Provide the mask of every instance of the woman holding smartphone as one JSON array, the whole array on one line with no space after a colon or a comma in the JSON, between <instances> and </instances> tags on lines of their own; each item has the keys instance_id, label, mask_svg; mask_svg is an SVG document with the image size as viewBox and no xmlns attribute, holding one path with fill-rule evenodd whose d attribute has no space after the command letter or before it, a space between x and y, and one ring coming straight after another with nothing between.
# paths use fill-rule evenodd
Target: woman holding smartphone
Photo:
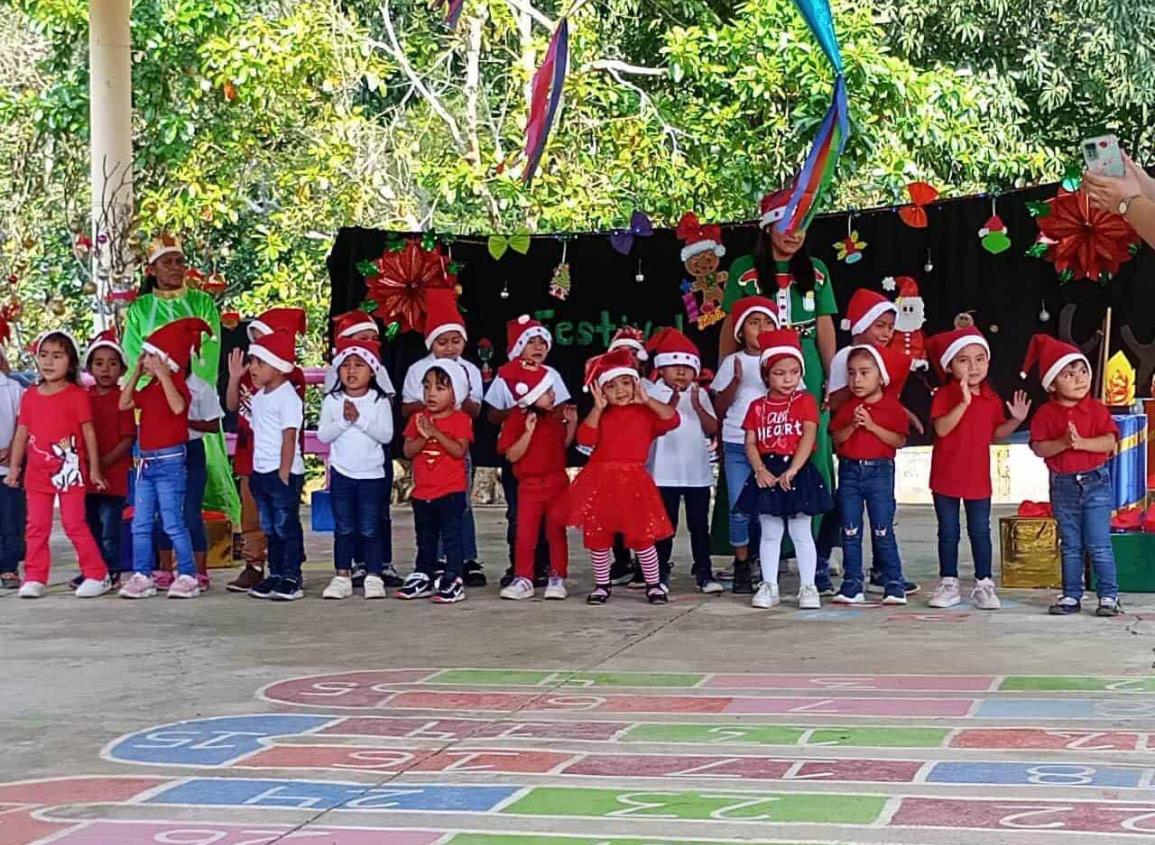
<instances>
[{"instance_id":1,"label":"woman holding smartphone","mask_svg":"<svg viewBox=\"0 0 1155 845\"><path fill-rule=\"evenodd\" d=\"M1155 249L1155 180L1124 153L1122 156L1125 170L1124 177L1115 177L1086 172L1083 177L1083 187L1093 206L1103 211L1114 212L1122 215L1149 246Z\"/></svg>"}]
</instances>

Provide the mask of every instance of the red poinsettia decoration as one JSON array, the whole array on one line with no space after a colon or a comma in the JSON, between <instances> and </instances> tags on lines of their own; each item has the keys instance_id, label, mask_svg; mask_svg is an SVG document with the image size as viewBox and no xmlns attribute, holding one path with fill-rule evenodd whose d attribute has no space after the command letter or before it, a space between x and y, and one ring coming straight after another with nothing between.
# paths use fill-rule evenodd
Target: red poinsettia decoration
<instances>
[{"instance_id":1,"label":"red poinsettia decoration","mask_svg":"<svg viewBox=\"0 0 1155 845\"><path fill-rule=\"evenodd\" d=\"M1097 209L1090 204L1088 196L1081 190L1073 192L1060 190L1056 197L1047 201L1051 212L1036 218L1040 233L1037 245L1043 258L1054 263L1056 270L1064 281L1083 279L1105 281L1118 272L1122 263L1129 259L1138 240L1137 234L1127 221L1118 214Z\"/></svg>"},{"instance_id":2,"label":"red poinsettia decoration","mask_svg":"<svg viewBox=\"0 0 1155 845\"><path fill-rule=\"evenodd\" d=\"M400 249L388 249L372 263L372 270L365 275L368 295L378 305L374 315L381 318L386 324L396 321L400 326L400 331L423 331L426 312L426 296L429 290L445 288L453 289L456 285L456 277L449 272L448 265L438 246L432 250L423 249L416 239L407 239Z\"/></svg>"}]
</instances>

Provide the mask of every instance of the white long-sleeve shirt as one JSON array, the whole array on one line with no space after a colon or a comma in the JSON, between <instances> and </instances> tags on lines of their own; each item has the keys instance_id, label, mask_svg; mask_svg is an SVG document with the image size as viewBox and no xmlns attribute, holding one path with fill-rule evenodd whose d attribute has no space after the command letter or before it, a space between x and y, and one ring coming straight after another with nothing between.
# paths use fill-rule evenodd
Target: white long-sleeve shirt
<instances>
[{"instance_id":1,"label":"white long-sleeve shirt","mask_svg":"<svg viewBox=\"0 0 1155 845\"><path fill-rule=\"evenodd\" d=\"M347 478L358 479L383 478L385 456L382 446L393 439L393 415L390 401L371 390L362 397L350 398L341 393L326 395L323 401L318 429L318 439L331 445L329 459L331 467ZM344 404L350 400L356 407L359 415L356 422L349 423L344 416Z\"/></svg>"}]
</instances>

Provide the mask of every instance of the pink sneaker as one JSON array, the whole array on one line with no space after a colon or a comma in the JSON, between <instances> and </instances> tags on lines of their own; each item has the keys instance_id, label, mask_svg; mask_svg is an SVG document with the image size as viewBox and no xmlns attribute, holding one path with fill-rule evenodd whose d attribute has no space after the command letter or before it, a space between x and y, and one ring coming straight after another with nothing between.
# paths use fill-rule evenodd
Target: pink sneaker
<instances>
[{"instance_id":1,"label":"pink sneaker","mask_svg":"<svg viewBox=\"0 0 1155 845\"><path fill-rule=\"evenodd\" d=\"M187 575L179 575L172 583L168 590L168 598L173 599L191 599L200 595L201 591L196 577Z\"/></svg>"},{"instance_id":2,"label":"pink sneaker","mask_svg":"<svg viewBox=\"0 0 1155 845\"><path fill-rule=\"evenodd\" d=\"M143 599L156 596L157 591L152 578L139 573L134 573L124 584L118 592L119 597L130 599Z\"/></svg>"},{"instance_id":3,"label":"pink sneaker","mask_svg":"<svg viewBox=\"0 0 1155 845\"><path fill-rule=\"evenodd\" d=\"M161 570L154 570L152 573L152 580L156 588L161 591L165 591L169 589L174 582L174 576L172 572Z\"/></svg>"},{"instance_id":4,"label":"pink sneaker","mask_svg":"<svg viewBox=\"0 0 1155 845\"><path fill-rule=\"evenodd\" d=\"M209 575L205 574L198 574L196 577L197 582L201 592L207 592L211 587L211 581Z\"/></svg>"}]
</instances>

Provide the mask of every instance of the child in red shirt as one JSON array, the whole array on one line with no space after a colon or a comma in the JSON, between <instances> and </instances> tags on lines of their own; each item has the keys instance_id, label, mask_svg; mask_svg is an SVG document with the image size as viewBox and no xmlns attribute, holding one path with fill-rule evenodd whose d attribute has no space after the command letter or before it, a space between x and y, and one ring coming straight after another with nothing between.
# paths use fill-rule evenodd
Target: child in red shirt
<instances>
[{"instance_id":1,"label":"child in red shirt","mask_svg":"<svg viewBox=\"0 0 1155 845\"><path fill-rule=\"evenodd\" d=\"M958 548L960 540L960 500L965 506L969 539L975 566L975 583L971 596L975 608L993 610L1001 607L992 579L990 445L1009 436L1025 419L1031 407L1024 391L1015 391L1013 402L1005 404L1011 419L1004 414L1004 403L987 382L990 357L989 344L977 328L965 327L931 336L926 345L929 358L946 383L935 393L930 410L935 432L930 475L930 483L938 524L939 583L928 603L931 608L950 608L961 602L958 574Z\"/></svg>"},{"instance_id":2,"label":"child in red shirt","mask_svg":"<svg viewBox=\"0 0 1155 845\"><path fill-rule=\"evenodd\" d=\"M33 344L41 383L23 394L10 456L10 471L3 481L8 487L18 487L23 470L27 504L25 574L19 593L20 598L41 598L48 582L51 564L49 544L55 502L59 500L62 524L77 553L84 578L74 594L79 598L93 598L109 592L108 571L85 520L85 480L99 491L105 487L88 393L78 385L79 354L75 341L64 332L54 331L41 335Z\"/></svg>"},{"instance_id":3,"label":"child in red shirt","mask_svg":"<svg viewBox=\"0 0 1155 845\"><path fill-rule=\"evenodd\" d=\"M885 390L899 374L909 372L910 358L891 347L880 349L871 345L852 347L848 359L848 381L851 398L839 408L831 423L832 439L839 457L838 504L843 536L844 570L843 580L834 602L844 604L864 603L862 555L863 506L870 517L877 563L883 570L884 604L906 605L906 590L898 547L893 528L896 505L894 490L894 459L897 449L905 444L909 428L907 416L897 398Z\"/></svg>"},{"instance_id":4,"label":"child in red shirt","mask_svg":"<svg viewBox=\"0 0 1155 845\"><path fill-rule=\"evenodd\" d=\"M647 600L652 604L669 600L660 583L660 565L654 542L672 536L674 531L657 488L644 467L654 439L677 427L680 419L672 406L653 399L642 389L633 355L620 348L589 360L586 366L586 382L594 399L594 406L578 430L577 443L594 448L591 458L572 484L568 505L568 524L582 528L584 543L590 554L596 586L586 599L591 604L605 604L611 593L610 574L614 533L624 534L627 547L635 550L643 571Z\"/></svg>"},{"instance_id":5,"label":"child in red shirt","mask_svg":"<svg viewBox=\"0 0 1155 845\"><path fill-rule=\"evenodd\" d=\"M1077 348L1042 334L1033 336L1022 371L1025 375L1037 361L1042 385L1050 394L1050 400L1038 408L1030 426L1031 449L1045 461L1050 473L1050 498L1060 537L1063 589L1061 597L1048 609L1053 616L1079 614L1083 592L1084 558L1089 555L1094 569L1098 598L1097 616L1112 617L1120 614L1115 560L1110 535L1110 518L1114 503L1113 483L1107 463L1116 447L1120 431L1104 404L1090 395L1092 376L1089 362Z\"/></svg>"},{"instance_id":6,"label":"child in red shirt","mask_svg":"<svg viewBox=\"0 0 1155 845\"><path fill-rule=\"evenodd\" d=\"M574 438L577 421L576 410L571 404L556 409L555 378L547 369L517 360L505 365L498 371L516 397L516 406L503 421L497 444L497 452L508 459L518 482L518 507L515 547L515 579L499 591L503 599L522 600L534 597L534 558L543 522L550 552L551 570L544 596L548 600L564 600L567 596L565 579L568 574L568 545L566 536L564 498L570 482L566 473L566 453Z\"/></svg>"},{"instance_id":7,"label":"child in red shirt","mask_svg":"<svg viewBox=\"0 0 1155 845\"><path fill-rule=\"evenodd\" d=\"M108 329L97 336L85 352L83 363L95 382L89 391L99 457L105 475L106 489L98 491L90 484L86 497L86 520L91 533L101 549L113 589L119 589L122 566L121 553L124 509L128 492L128 478L133 465L132 451L136 438L136 424L133 411L119 409L120 389L119 382L126 369L123 353L114 329Z\"/></svg>"},{"instance_id":8,"label":"child in red shirt","mask_svg":"<svg viewBox=\"0 0 1155 845\"><path fill-rule=\"evenodd\" d=\"M473 438L471 418L459 408L469 397L468 375L458 360L446 359L425 359L414 366L423 367L422 380L425 410L410 417L404 432L404 456L412 461L414 484L411 500L414 517L417 549L416 569L394 595L400 599L415 599L432 595L434 603L448 604L464 601L462 523L467 489L466 455ZM439 539L446 558L444 571L438 580L434 580Z\"/></svg>"},{"instance_id":9,"label":"child in red shirt","mask_svg":"<svg viewBox=\"0 0 1155 845\"><path fill-rule=\"evenodd\" d=\"M832 496L817 468L810 461L817 435L819 416L817 401L803 386L804 362L797 332L788 329L763 332L759 338L761 373L769 393L751 403L744 420L746 454L753 473L737 497L736 508L759 521L761 527L760 556L762 583L752 600L752 606L767 609L779 605L778 573L782 538L789 529L798 562L800 585L797 601L801 609L819 609L819 593L815 585L817 554L810 518L833 509Z\"/></svg>"}]
</instances>

